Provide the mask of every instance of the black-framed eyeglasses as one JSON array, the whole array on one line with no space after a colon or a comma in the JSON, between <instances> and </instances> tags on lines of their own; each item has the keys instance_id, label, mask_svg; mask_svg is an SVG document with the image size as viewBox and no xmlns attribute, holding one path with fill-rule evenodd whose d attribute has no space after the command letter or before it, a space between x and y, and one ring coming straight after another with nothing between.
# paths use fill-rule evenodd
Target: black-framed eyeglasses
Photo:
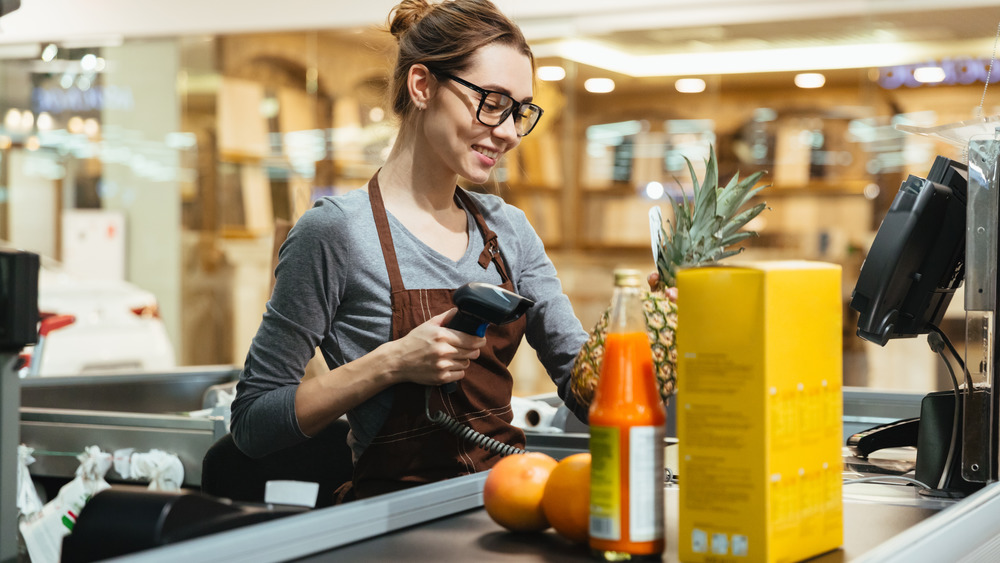
<instances>
[{"instance_id":1,"label":"black-framed eyeglasses","mask_svg":"<svg viewBox=\"0 0 1000 563\"><path fill-rule=\"evenodd\" d=\"M489 127L496 127L501 124L513 113L516 133L520 138L531 132L543 114L543 109L535 104L526 102L518 102L506 94L496 91L487 90L469 82L447 73L441 73L442 77L449 79L476 92L481 95L476 115L478 122Z\"/></svg>"}]
</instances>

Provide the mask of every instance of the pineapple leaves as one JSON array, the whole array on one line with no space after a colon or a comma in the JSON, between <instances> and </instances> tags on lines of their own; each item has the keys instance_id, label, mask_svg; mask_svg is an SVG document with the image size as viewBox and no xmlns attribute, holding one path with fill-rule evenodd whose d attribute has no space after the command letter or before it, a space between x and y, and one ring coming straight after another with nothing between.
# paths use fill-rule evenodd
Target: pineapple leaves
<instances>
[{"instance_id":1,"label":"pineapple leaves","mask_svg":"<svg viewBox=\"0 0 1000 563\"><path fill-rule=\"evenodd\" d=\"M669 220L660 219L660 228L658 234L651 233L654 244L660 244L660 250L656 253L656 266L662 282L668 286L675 285L677 271L680 267L714 262L738 254L743 248L725 249L758 234L754 232L741 230L767 207L763 202L739 211L748 204L767 186L755 187L765 173L761 170L741 179L737 172L723 188L719 186L718 163L714 147L710 147L709 157L706 163L704 180L700 182L691 161L685 157L694 192L690 198L684 195L671 199L673 217Z\"/></svg>"},{"instance_id":2,"label":"pineapple leaves","mask_svg":"<svg viewBox=\"0 0 1000 563\"><path fill-rule=\"evenodd\" d=\"M745 210L734 217L730 221L721 232L719 236L723 238L727 237L737 231L762 212L766 207L766 203L762 202L750 208Z\"/></svg>"},{"instance_id":3,"label":"pineapple leaves","mask_svg":"<svg viewBox=\"0 0 1000 563\"><path fill-rule=\"evenodd\" d=\"M726 187L718 190L720 193L718 207L716 211L716 217L724 219L732 216L765 186L753 190L755 185L763 174L761 170L740 181L738 179L738 172L733 178Z\"/></svg>"},{"instance_id":4,"label":"pineapple leaves","mask_svg":"<svg viewBox=\"0 0 1000 563\"><path fill-rule=\"evenodd\" d=\"M739 254L743 251L742 247L736 249L725 251L715 258L715 261L719 261L732 256Z\"/></svg>"},{"instance_id":5,"label":"pineapple leaves","mask_svg":"<svg viewBox=\"0 0 1000 563\"><path fill-rule=\"evenodd\" d=\"M732 245L751 237L757 236L757 233L750 231L740 231L721 239L718 246L721 249Z\"/></svg>"},{"instance_id":6,"label":"pineapple leaves","mask_svg":"<svg viewBox=\"0 0 1000 563\"><path fill-rule=\"evenodd\" d=\"M688 167L691 173L695 192L692 226L692 239L701 240L717 230L712 224L717 212L717 201L718 171L714 148L713 148L706 163L706 175L703 183L699 185L697 181L692 163L687 159Z\"/></svg>"}]
</instances>

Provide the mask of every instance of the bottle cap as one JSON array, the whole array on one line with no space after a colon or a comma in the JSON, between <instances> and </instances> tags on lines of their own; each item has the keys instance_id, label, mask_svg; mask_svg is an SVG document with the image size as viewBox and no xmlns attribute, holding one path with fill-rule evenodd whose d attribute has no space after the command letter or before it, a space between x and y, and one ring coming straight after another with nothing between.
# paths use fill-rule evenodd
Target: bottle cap
<instances>
[{"instance_id":1,"label":"bottle cap","mask_svg":"<svg viewBox=\"0 0 1000 563\"><path fill-rule=\"evenodd\" d=\"M620 268L614 270L614 285L617 287L639 287L641 284L641 273L635 269L630 269Z\"/></svg>"}]
</instances>

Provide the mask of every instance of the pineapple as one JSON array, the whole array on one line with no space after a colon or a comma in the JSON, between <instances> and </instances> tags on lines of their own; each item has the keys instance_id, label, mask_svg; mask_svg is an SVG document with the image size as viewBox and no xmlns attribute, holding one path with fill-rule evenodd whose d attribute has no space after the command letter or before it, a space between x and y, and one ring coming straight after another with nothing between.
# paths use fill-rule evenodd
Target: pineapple
<instances>
[{"instance_id":1,"label":"pineapple","mask_svg":"<svg viewBox=\"0 0 1000 563\"><path fill-rule=\"evenodd\" d=\"M742 251L742 247L726 250L731 246L757 234L752 231L740 230L767 207L764 202L740 211L745 204L766 186L754 187L764 173L757 172L741 180L738 173L723 187L719 187L717 163L713 146L710 151L704 182L700 186L692 164L688 159L688 166L694 188L693 198L672 202L674 220L664 222L657 207L650 214L654 258L660 281L658 287L645 294L643 303L656 378L662 399L666 403L673 393L676 380L676 354L675 333L677 325L677 307L665 290L675 286L678 268L717 262ZM599 377L610 313L609 307L603 313L577 357L572 371L571 392L580 404L589 406Z\"/></svg>"}]
</instances>

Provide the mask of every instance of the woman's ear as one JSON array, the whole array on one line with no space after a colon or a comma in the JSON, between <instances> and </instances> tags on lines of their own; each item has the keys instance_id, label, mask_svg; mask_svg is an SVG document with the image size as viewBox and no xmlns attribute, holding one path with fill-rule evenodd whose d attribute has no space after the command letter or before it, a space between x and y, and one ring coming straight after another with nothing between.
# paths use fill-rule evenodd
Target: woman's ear
<instances>
[{"instance_id":1,"label":"woman's ear","mask_svg":"<svg viewBox=\"0 0 1000 563\"><path fill-rule=\"evenodd\" d=\"M416 109L421 110L425 109L433 96L436 79L427 67L422 64L415 64L410 67L407 77L407 88L411 99Z\"/></svg>"}]
</instances>

